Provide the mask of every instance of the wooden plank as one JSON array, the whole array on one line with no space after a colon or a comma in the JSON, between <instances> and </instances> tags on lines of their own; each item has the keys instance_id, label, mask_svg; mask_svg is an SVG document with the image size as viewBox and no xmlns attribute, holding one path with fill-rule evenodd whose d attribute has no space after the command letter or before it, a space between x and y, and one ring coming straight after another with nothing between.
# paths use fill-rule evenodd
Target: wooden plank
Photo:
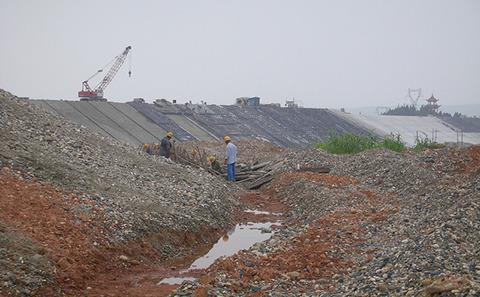
<instances>
[{"instance_id":1,"label":"wooden plank","mask_svg":"<svg viewBox=\"0 0 480 297\"><path fill-rule=\"evenodd\" d=\"M265 184L266 184L272 181L273 180L273 176L266 176L261 178L249 185L248 189L253 190L258 189Z\"/></svg>"}]
</instances>

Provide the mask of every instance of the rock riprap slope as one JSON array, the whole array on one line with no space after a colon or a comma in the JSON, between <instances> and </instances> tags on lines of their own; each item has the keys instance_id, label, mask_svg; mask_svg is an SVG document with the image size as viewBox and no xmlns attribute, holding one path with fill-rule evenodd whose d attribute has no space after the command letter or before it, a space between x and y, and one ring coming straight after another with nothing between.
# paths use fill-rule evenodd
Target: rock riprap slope
<instances>
[{"instance_id":1,"label":"rock riprap slope","mask_svg":"<svg viewBox=\"0 0 480 297\"><path fill-rule=\"evenodd\" d=\"M93 201L101 211L104 222L111 230L112 240L127 240L170 230L194 232L209 227L221 228L230 222L232 212L237 204L232 194L223 183L204 171L175 164L163 158L154 158L143 153L136 148L97 134L86 128L73 123L17 98L8 92L0 90L0 167L10 167L62 188L75 193L85 201ZM88 213L91 209L86 205L81 211Z\"/></svg>"}]
</instances>

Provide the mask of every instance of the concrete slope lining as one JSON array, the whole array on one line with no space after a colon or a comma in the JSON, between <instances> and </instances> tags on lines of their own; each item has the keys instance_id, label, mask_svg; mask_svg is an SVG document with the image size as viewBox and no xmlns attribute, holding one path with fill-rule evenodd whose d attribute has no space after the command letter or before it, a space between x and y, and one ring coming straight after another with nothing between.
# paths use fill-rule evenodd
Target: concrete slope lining
<instances>
[{"instance_id":1,"label":"concrete slope lining","mask_svg":"<svg viewBox=\"0 0 480 297\"><path fill-rule=\"evenodd\" d=\"M199 112L195 113L190 116L194 121L211 133L216 135L221 138L224 135L229 135L235 137L233 138L241 139L260 138L272 141L271 137L264 135L265 130L260 128L255 128L252 122L244 119L243 115L229 110L228 106L222 106L212 105L207 107L209 112Z\"/></svg>"},{"instance_id":2,"label":"concrete slope lining","mask_svg":"<svg viewBox=\"0 0 480 297\"><path fill-rule=\"evenodd\" d=\"M201 126L206 127L215 134L220 136L225 135L238 135L241 133L240 129L231 130L233 128L238 128L238 123L230 120L229 123L223 123L219 115L205 115L193 114L192 116L195 122L199 123Z\"/></svg>"},{"instance_id":3,"label":"concrete slope lining","mask_svg":"<svg viewBox=\"0 0 480 297\"><path fill-rule=\"evenodd\" d=\"M136 122L140 125L155 137L155 142L160 142L167 132L167 131L163 129L141 113L134 108L130 105L126 103L119 103L111 102L110 104L116 108Z\"/></svg>"},{"instance_id":4,"label":"concrete slope lining","mask_svg":"<svg viewBox=\"0 0 480 297\"><path fill-rule=\"evenodd\" d=\"M97 124L91 119L86 116L79 111L72 105L71 106L70 101L45 100L44 102L47 104L59 114L71 121L89 128L106 137L114 137L110 134Z\"/></svg>"},{"instance_id":5,"label":"concrete slope lining","mask_svg":"<svg viewBox=\"0 0 480 297\"><path fill-rule=\"evenodd\" d=\"M111 135L116 139L130 144L137 144L139 143L137 139L131 137L116 123L107 117L97 109L89 102L85 101L77 101L75 102L70 102L70 104L93 121L99 126Z\"/></svg>"},{"instance_id":6,"label":"concrete slope lining","mask_svg":"<svg viewBox=\"0 0 480 297\"><path fill-rule=\"evenodd\" d=\"M464 132L471 132L476 133L480 132L480 118L476 118L454 117L448 117L444 116L446 117L441 117L441 120L453 126L458 130L462 130Z\"/></svg>"},{"instance_id":7,"label":"concrete slope lining","mask_svg":"<svg viewBox=\"0 0 480 297\"><path fill-rule=\"evenodd\" d=\"M148 133L140 126L113 106L108 102L90 102L95 108L108 118L117 124L121 129L120 131L124 131L129 137L138 140L134 144L136 145L145 143L154 142L152 136Z\"/></svg>"},{"instance_id":8,"label":"concrete slope lining","mask_svg":"<svg viewBox=\"0 0 480 297\"><path fill-rule=\"evenodd\" d=\"M293 147L304 146L326 139L332 132L337 133L369 134L369 132L361 126L354 125L342 118L323 109L289 108L285 108L270 106L243 107L235 106L217 106L213 105L208 108L213 113L195 113L191 116L203 126L219 135L230 134L236 137L241 138L261 137L281 146Z\"/></svg>"},{"instance_id":9,"label":"concrete slope lining","mask_svg":"<svg viewBox=\"0 0 480 297\"><path fill-rule=\"evenodd\" d=\"M115 109L110 106L107 102L85 102L89 104L105 118L115 124L111 127L116 129L116 131L125 136L125 139L128 139L130 144L138 145L144 143L139 138L134 132L130 131L132 127L128 124L128 119L125 117Z\"/></svg>"},{"instance_id":10,"label":"concrete slope lining","mask_svg":"<svg viewBox=\"0 0 480 297\"><path fill-rule=\"evenodd\" d=\"M354 134L367 134L367 131L363 129L359 129L343 119L331 114L325 109L295 108L284 108L269 106L261 106L260 108L264 113L266 118L270 117L272 119L267 122L278 122L284 130L282 134L291 139L297 139L307 144L309 144L317 142L327 138L332 133L344 133L346 132Z\"/></svg>"},{"instance_id":11,"label":"concrete slope lining","mask_svg":"<svg viewBox=\"0 0 480 297\"><path fill-rule=\"evenodd\" d=\"M275 144L280 146L287 147L295 146L296 143L285 137L283 133L283 128L274 121L269 117L261 113L260 108L250 107L241 108L239 107L224 107L234 114L242 122L248 124L249 131L256 137L264 138Z\"/></svg>"},{"instance_id":12,"label":"concrete slope lining","mask_svg":"<svg viewBox=\"0 0 480 297\"><path fill-rule=\"evenodd\" d=\"M368 131L371 134L378 136L383 137L389 134L390 133L387 133L383 130L379 129L375 126L361 120L355 117L348 113L343 112L339 110L333 109L329 109L329 112L333 113L338 116L349 122L353 125Z\"/></svg>"},{"instance_id":13,"label":"concrete slope lining","mask_svg":"<svg viewBox=\"0 0 480 297\"><path fill-rule=\"evenodd\" d=\"M463 133L451 123L435 117L393 116L357 115L344 113L336 110L301 108L283 108L271 106L245 107L208 105L209 112L193 112L187 116L179 109L181 113L175 114L164 114L152 104L138 103L119 103L42 100L33 103L41 106L79 124L90 128L104 135L135 145L145 143L160 142L167 131L173 131L177 140L184 141L197 140L216 141L224 135L230 135L238 139L261 138L281 146L294 147L304 146L324 139L332 133L372 134L383 136L391 134L399 134L408 145L415 145L417 137L432 139L440 143L461 141L475 144L480 143L480 133Z\"/></svg>"},{"instance_id":14,"label":"concrete slope lining","mask_svg":"<svg viewBox=\"0 0 480 297\"><path fill-rule=\"evenodd\" d=\"M141 130L136 135L140 136L141 137L143 142L146 143L153 143L160 142L161 140L161 134L156 135L151 132L132 116L123 111L110 102L108 104L118 112L120 113L132 123L137 128ZM139 117L143 117L142 115L137 112L133 109L133 113L134 111ZM122 103L129 108L132 108L126 104Z\"/></svg>"},{"instance_id":15,"label":"concrete slope lining","mask_svg":"<svg viewBox=\"0 0 480 297\"><path fill-rule=\"evenodd\" d=\"M114 138L112 139L121 140L118 138L107 129L106 129L96 121L92 118L86 113L80 109L72 102L68 102L69 105L84 117L86 118L94 124L99 129L105 132L108 136Z\"/></svg>"},{"instance_id":16,"label":"concrete slope lining","mask_svg":"<svg viewBox=\"0 0 480 297\"><path fill-rule=\"evenodd\" d=\"M48 111L55 114L61 114L57 111L44 100L30 100L29 102L38 106L39 106Z\"/></svg>"},{"instance_id":17,"label":"concrete slope lining","mask_svg":"<svg viewBox=\"0 0 480 297\"><path fill-rule=\"evenodd\" d=\"M154 108L153 104L142 103L136 102L129 102L128 104L130 105L145 116L165 130L174 132L174 137L182 141L190 141L195 140L195 137L183 129L173 121L167 117L159 111Z\"/></svg>"},{"instance_id":18,"label":"concrete slope lining","mask_svg":"<svg viewBox=\"0 0 480 297\"><path fill-rule=\"evenodd\" d=\"M417 134L422 138L427 138L435 141L439 143L444 143L446 142L453 143L457 142L458 137L457 132L437 118L428 116L427 117L411 116L386 116L380 115L376 116L370 115L355 115L351 114L350 116L356 121L363 123L367 127L372 127L376 130L380 130L385 135L392 134L399 134L406 143L411 146L416 145ZM464 133L464 142L476 144L480 143L480 139L474 134Z\"/></svg>"},{"instance_id":19,"label":"concrete slope lining","mask_svg":"<svg viewBox=\"0 0 480 297\"><path fill-rule=\"evenodd\" d=\"M171 114L169 114L165 115L175 122L181 127L197 138L199 140L210 141L217 140L214 138L208 133L206 131L195 125L183 115Z\"/></svg>"},{"instance_id":20,"label":"concrete slope lining","mask_svg":"<svg viewBox=\"0 0 480 297\"><path fill-rule=\"evenodd\" d=\"M214 140L219 140L221 137L216 136L215 134L209 131L204 127L203 127L188 116L186 115L184 115L182 116L190 122L195 126L202 130L206 133Z\"/></svg>"}]
</instances>

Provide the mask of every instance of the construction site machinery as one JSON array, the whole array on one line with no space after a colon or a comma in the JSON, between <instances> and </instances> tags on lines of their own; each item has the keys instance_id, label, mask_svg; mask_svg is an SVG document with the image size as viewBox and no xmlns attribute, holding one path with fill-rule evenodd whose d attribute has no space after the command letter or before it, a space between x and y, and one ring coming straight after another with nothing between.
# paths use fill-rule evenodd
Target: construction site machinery
<instances>
[{"instance_id":1,"label":"construction site machinery","mask_svg":"<svg viewBox=\"0 0 480 297\"><path fill-rule=\"evenodd\" d=\"M99 70L86 80L82 82L82 90L78 92L78 97L79 95L81 101L108 101L103 97L103 93L105 89L113 79L123 64L128 54L132 47L131 46L127 46L124 51L105 66ZM104 68L108 67L111 63L112 65L103 79L92 89L89 84L89 81L100 73L103 72ZM130 78L131 74L131 70L129 69L128 73Z\"/></svg>"}]
</instances>

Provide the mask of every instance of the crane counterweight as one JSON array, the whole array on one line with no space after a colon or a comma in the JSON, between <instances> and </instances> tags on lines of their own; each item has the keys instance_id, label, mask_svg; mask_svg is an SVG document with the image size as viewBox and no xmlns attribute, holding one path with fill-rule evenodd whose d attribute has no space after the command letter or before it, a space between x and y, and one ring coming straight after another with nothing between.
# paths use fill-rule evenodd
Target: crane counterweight
<instances>
[{"instance_id":1,"label":"crane counterweight","mask_svg":"<svg viewBox=\"0 0 480 297\"><path fill-rule=\"evenodd\" d=\"M105 89L110 83L113 79L123 64L128 54L131 49L131 46L127 46L123 52L114 59L112 65L102 80L92 89L89 84L89 80L96 76L96 75L104 71L101 69L99 70L89 78L82 82L82 90L78 92L78 97L79 95L81 101L104 101L108 100L103 97L103 93ZM129 69L129 77L131 76L131 72Z\"/></svg>"}]
</instances>

